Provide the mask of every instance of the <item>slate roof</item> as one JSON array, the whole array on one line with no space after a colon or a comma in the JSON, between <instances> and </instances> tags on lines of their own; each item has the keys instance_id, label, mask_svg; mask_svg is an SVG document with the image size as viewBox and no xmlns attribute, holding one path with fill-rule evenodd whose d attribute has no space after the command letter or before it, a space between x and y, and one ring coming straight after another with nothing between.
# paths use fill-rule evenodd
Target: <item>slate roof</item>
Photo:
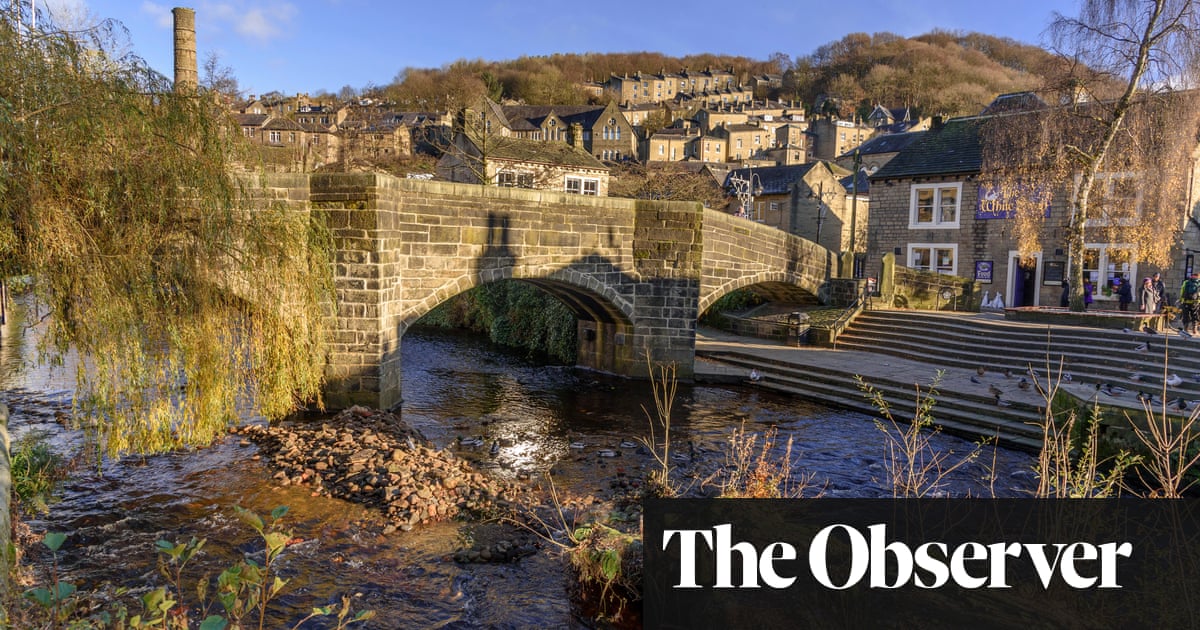
<instances>
[{"instance_id":1,"label":"slate roof","mask_svg":"<svg viewBox=\"0 0 1200 630\"><path fill-rule=\"evenodd\" d=\"M931 129L922 135L871 176L871 180L895 179L937 175L947 175L979 172L982 162L982 154L978 131L982 121L978 116L950 119L939 129Z\"/></svg>"},{"instance_id":2,"label":"slate roof","mask_svg":"<svg viewBox=\"0 0 1200 630\"><path fill-rule=\"evenodd\" d=\"M502 138L491 141L487 147L487 158L493 159L550 164L605 171L609 170L604 164L587 152L563 142L553 141L542 141L517 138Z\"/></svg>"},{"instance_id":3,"label":"slate roof","mask_svg":"<svg viewBox=\"0 0 1200 630\"><path fill-rule=\"evenodd\" d=\"M818 162L813 162L799 165L753 168L745 168L733 169L726 175L723 186L727 190L730 186L730 178L736 175L745 179L751 178L751 172L758 180L762 187L762 195L784 195L789 193L791 185L803 178Z\"/></svg>"},{"instance_id":4,"label":"slate roof","mask_svg":"<svg viewBox=\"0 0 1200 630\"><path fill-rule=\"evenodd\" d=\"M857 186L857 190L854 189L855 184L853 174L839 179L839 181L848 194L856 193L862 196L869 196L870 192L869 174L864 170L860 170L858 174Z\"/></svg>"},{"instance_id":5,"label":"slate roof","mask_svg":"<svg viewBox=\"0 0 1200 630\"><path fill-rule=\"evenodd\" d=\"M266 114L240 114L235 114L235 118L240 126L261 126L271 117Z\"/></svg>"},{"instance_id":6,"label":"slate roof","mask_svg":"<svg viewBox=\"0 0 1200 630\"><path fill-rule=\"evenodd\" d=\"M272 130L295 131L304 131L304 128L299 123L287 118L275 117L270 119L267 123L263 125L263 129Z\"/></svg>"},{"instance_id":7,"label":"slate roof","mask_svg":"<svg viewBox=\"0 0 1200 630\"><path fill-rule=\"evenodd\" d=\"M899 152L922 137L927 132L919 131L904 133L878 135L859 145L857 149L861 155L872 155ZM855 151L851 150L840 157L851 157Z\"/></svg>"},{"instance_id":8,"label":"slate roof","mask_svg":"<svg viewBox=\"0 0 1200 630\"><path fill-rule=\"evenodd\" d=\"M585 128L590 129L605 111L605 106L535 106L522 105L518 106L502 106L502 110L512 129L517 131L538 130L545 119L552 115L556 116L568 125L579 123Z\"/></svg>"}]
</instances>

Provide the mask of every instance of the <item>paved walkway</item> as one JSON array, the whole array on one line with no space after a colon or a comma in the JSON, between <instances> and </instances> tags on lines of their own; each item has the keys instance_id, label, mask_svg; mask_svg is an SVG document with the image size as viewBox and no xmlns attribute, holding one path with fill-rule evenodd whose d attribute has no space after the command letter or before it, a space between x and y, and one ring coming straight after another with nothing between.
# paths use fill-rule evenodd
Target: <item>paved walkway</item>
<instances>
[{"instance_id":1,"label":"paved walkway","mask_svg":"<svg viewBox=\"0 0 1200 630\"><path fill-rule=\"evenodd\" d=\"M781 342L741 336L703 326L697 329L697 350L734 351L788 363L799 368L815 371L832 368L861 375L868 384L875 377L912 382L914 387L919 384L924 388L930 384L939 368L944 372L938 388L942 396L959 394L989 397L989 385L994 385L1003 391L1002 399L1044 407L1045 402L1034 386L1022 391L1018 386L1021 377L1029 375L1014 373L1012 377L990 371L978 377L976 370L936 365L889 355L855 350L842 350L822 347L789 345ZM725 380L735 378L748 379L747 370L699 358L694 366L697 379L707 378ZM1096 400L1095 380L1075 377L1072 382L1060 384L1062 389L1086 401ZM1100 404L1125 407L1138 410L1142 409L1134 391L1117 398L1100 395ZM990 314L971 314L963 317L996 318ZM1045 383L1045 366L1035 366ZM1046 324L1033 324L1044 331ZM971 382L974 375L983 383ZM1057 373L1057 364L1050 371Z\"/></svg>"}]
</instances>

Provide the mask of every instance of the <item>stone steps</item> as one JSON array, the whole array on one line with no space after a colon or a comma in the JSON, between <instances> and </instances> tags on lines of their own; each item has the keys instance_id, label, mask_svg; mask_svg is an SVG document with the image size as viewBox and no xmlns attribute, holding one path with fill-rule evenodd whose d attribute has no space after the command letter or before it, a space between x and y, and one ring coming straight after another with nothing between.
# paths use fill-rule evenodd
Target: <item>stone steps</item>
<instances>
[{"instance_id":1,"label":"stone steps","mask_svg":"<svg viewBox=\"0 0 1200 630\"><path fill-rule=\"evenodd\" d=\"M1043 415L1040 409L1027 403L1011 402L999 407L991 397L942 390L934 397L935 403L930 415L946 432L973 439L997 437L1001 446L1035 452L1041 448L1041 431L1038 427ZM826 365L817 370L804 365L743 352L697 352L704 357L746 370L756 369L762 378L755 384L833 406L879 417L881 411L857 385L855 371ZM916 391L912 382L873 375L866 380L888 403L893 417L902 422L910 422L917 410Z\"/></svg>"},{"instance_id":2,"label":"stone steps","mask_svg":"<svg viewBox=\"0 0 1200 630\"><path fill-rule=\"evenodd\" d=\"M1075 383L1107 383L1159 396L1163 395L1165 350L1167 373L1179 376L1183 382L1166 390L1166 398L1200 399L1200 338L1186 339L1172 332L1152 335L1108 329L1012 323L997 318L969 317L914 311L869 311L861 314L837 340L838 349L865 351L929 363L934 366L974 369L980 367L996 372L1007 370L1022 375L1031 367L1040 374L1058 374L1061 359L1063 372L1070 373ZM1138 346L1149 343L1149 350L1141 350Z\"/></svg>"}]
</instances>

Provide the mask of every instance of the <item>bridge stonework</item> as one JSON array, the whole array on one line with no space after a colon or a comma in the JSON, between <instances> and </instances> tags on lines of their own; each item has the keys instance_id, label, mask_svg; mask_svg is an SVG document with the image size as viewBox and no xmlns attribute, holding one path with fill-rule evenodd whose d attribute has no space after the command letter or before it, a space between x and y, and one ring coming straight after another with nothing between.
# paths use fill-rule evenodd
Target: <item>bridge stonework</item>
<instances>
[{"instance_id":1,"label":"bridge stonework","mask_svg":"<svg viewBox=\"0 0 1200 630\"><path fill-rule=\"evenodd\" d=\"M324 216L335 245L334 274L338 302L327 371L326 401L335 408L359 403L388 409L401 403L400 347L406 329L444 300L483 284L505 279L529 282L561 299L578 317L578 362L580 366L641 378L648 376L649 364L675 363L680 379L692 377L697 319L702 311L727 292L747 286L786 298L818 295L828 274L830 252L808 241L692 203L591 197L555 192L412 180L371 173L311 174L305 191L292 191L290 199L307 198L312 212Z\"/></svg>"}]
</instances>

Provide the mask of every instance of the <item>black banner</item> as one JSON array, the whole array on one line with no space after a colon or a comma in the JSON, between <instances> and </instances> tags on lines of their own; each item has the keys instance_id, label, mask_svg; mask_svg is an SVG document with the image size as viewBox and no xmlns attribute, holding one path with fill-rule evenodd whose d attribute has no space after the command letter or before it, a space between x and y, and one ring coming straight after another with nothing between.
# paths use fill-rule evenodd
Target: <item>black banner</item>
<instances>
[{"instance_id":1,"label":"black banner","mask_svg":"<svg viewBox=\"0 0 1200 630\"><path fill-rule=\"evenodd\" d=\"M772 500L680 500L648 500L645 505L644 625L651 628L1200 628L1200 502L1132 500L862 500L828 499Z\"/></svg>"}]
</instances>

